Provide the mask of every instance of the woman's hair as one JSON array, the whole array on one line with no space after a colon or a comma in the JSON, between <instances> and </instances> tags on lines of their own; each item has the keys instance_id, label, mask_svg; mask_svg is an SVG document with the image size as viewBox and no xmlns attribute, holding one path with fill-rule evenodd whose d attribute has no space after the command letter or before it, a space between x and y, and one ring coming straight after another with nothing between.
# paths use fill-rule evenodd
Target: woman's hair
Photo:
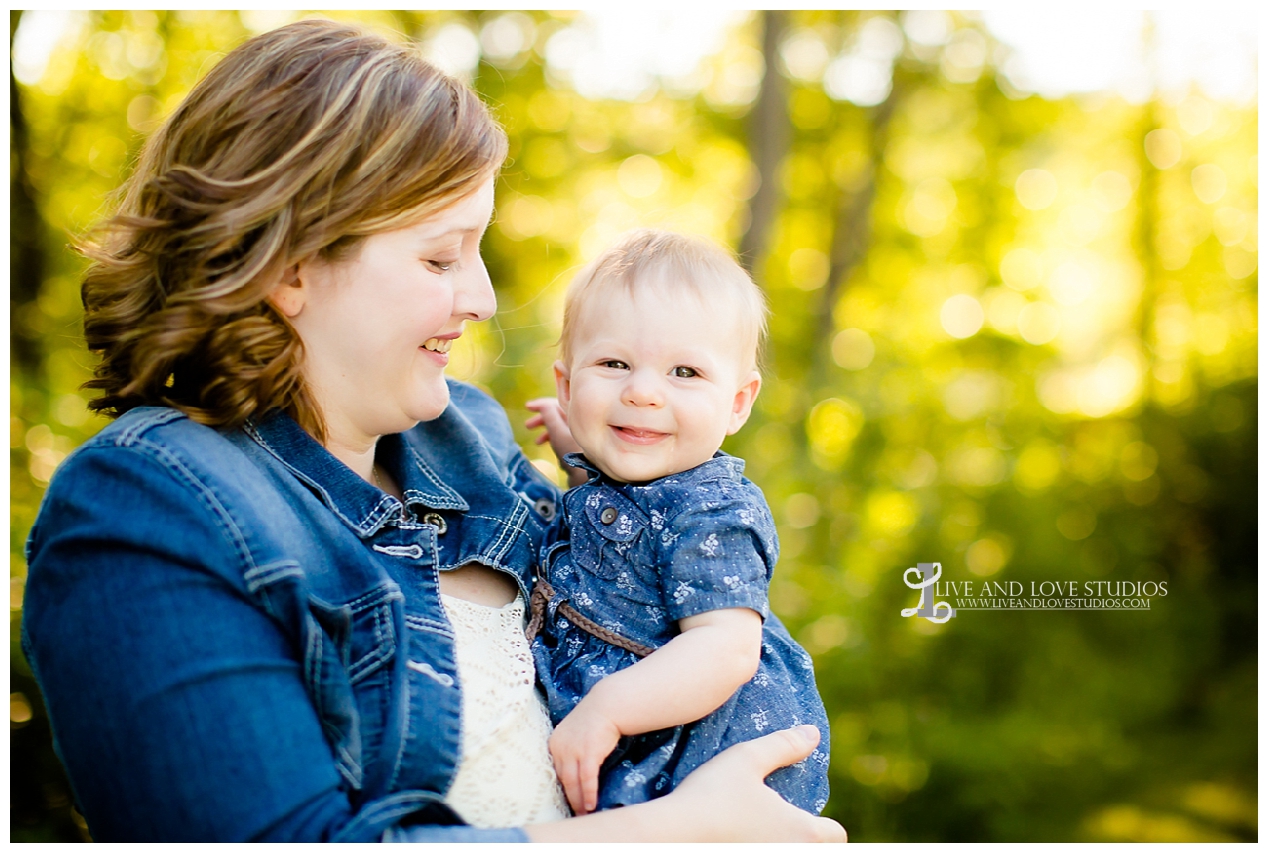
<instances>
[{"instance_id":1,"label":"woman's hair","mask_svg":"<svg viewBox=\"0 0 1268 853\"><path fill-rule=\"evenodd\" d=\"M759 367L767 329L768 306L764 294L729 252L713 242L700 237L652 229L641 229L627 233L582 269L573 280L566 295L563 324L560 341L560 359L570 364L573 343L577 335L584 330L584 316L588 305L618 292L631 296L646 289L694 298L707 306L730 305L737 325L736 340L753 368Z\"/></svg>"},{"instance_id":2,"label":"woman's hair","mask_svg":"<svg viewBox=\"0 0 1268 853\"><path fill-rule=\"evenodd\" d=\"M473 91L426 62L416 51L348 25L308 19L255 37L233 50L200 81L144 147L134 174L124 183L119 211L78 247L92 261L82 283L86 345L103 357L87 387L105 392L88 407L114 417L142 404L172 406L205 425L231 429L257 413L282 408L319 439L324 437L324 421L301 375L302 346L299 336L266 298L297 262L316 257L333 262L351 255L367 235L410 225L473 192L499 169L508 151L505 134Z\"/></svg>"}]
</instances>

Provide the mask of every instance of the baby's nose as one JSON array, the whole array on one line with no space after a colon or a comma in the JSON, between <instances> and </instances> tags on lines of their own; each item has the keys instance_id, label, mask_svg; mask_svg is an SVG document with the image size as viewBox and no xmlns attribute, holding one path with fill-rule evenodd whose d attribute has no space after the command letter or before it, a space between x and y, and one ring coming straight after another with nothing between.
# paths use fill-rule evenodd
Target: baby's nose
<instances>
[{"instance_id":1,"label":"baby's nose","mask_svg":"<svg viewBox=\"0 0 1268 853\"><path fill-rule=\"evenodd\" d=\"M656 381L652 378L637 372L635 372L626 383L622 396L622 401L628 405L641 406L658 406L663 405L663 397Z\"/></svg>"}]
</instances>

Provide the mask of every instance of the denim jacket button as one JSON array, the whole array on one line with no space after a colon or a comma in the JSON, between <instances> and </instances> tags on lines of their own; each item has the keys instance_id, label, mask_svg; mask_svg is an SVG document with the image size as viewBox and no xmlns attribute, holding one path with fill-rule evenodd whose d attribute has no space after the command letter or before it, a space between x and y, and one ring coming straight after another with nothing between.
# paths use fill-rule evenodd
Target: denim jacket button
<instances>
[{"instance_id":1,"label":"denim jacket button","mask_svg":"<svg viewBox=\"0 0 1268 853\"><path fill-rule=\"evenodd\" d=\"M534 508L537 513L544 521L549 522L554 520L556 513L556 508L555 503L545 498L535 501Z\"/></svg>"},{"instance_id":2,"label":"denim jacket button","mask_svg":"<svg viewBox=\"0 0 1268 853\"><path fill-rule=\"evenodd\" d=\"M437 535L443 535L447 529L447 523L443 516L434 512L429 512L423 516L422 520L425 524L434 525L437 529Z\"/></svg>"},{"instance_id":3,"label":"denim jacket button","mask_svg":"<svg viewBox=\"0 0 1268 853\"><path fill-rule=\"evenodd\" d=\"M605 525L610 525L617 519L618 513L615 507L611 507L609 506L602 510L600 517L600 521Z\"/></svg>"}]
</instances>

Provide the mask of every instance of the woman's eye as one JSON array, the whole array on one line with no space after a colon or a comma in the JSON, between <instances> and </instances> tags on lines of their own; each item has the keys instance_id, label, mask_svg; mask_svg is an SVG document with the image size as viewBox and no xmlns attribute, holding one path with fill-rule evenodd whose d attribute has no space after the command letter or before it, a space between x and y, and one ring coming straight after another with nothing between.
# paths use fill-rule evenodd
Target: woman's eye
<instances>
[{"instance_id":1,"label":"woman's eye","mask_svg":"<svg viewBox=\"0 0 1268 853\"><path fill-rule=\"evenodd\" d=\"M678 378L693 378L699 375L697 371L693 368L685 366L677 366L672 371L672 375Z\"/></svg>"}]
</instances>

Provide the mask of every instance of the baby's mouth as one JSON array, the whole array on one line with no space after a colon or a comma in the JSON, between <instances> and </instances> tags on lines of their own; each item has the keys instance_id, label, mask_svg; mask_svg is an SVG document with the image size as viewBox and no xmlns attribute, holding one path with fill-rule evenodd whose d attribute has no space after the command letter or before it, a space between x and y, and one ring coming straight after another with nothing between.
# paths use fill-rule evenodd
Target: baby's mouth
<instances>
[{"instance_id":1,"label":"baby's mouth","mask_svg":"<svg viewBox=\"0 0 1268 853\"><path fill-rule=\"evenodd\" d=\"M422 347L431 351L444 354L449 352L453 343L453 339L442 339L433 337L424 342Z\"/></svg>"},{"instance_id":2,"label":"baby's mouth","mask_svg":"<svg viewBox=\"0 0 1268 853\"><path fill-rule=\"evenodd\" d=\"M628 442L636 444L649 444L654 443L667 436L667 433L646 429L619 426L613 425L612 428L621 438Z\"/></svg>"}]
</instances>

